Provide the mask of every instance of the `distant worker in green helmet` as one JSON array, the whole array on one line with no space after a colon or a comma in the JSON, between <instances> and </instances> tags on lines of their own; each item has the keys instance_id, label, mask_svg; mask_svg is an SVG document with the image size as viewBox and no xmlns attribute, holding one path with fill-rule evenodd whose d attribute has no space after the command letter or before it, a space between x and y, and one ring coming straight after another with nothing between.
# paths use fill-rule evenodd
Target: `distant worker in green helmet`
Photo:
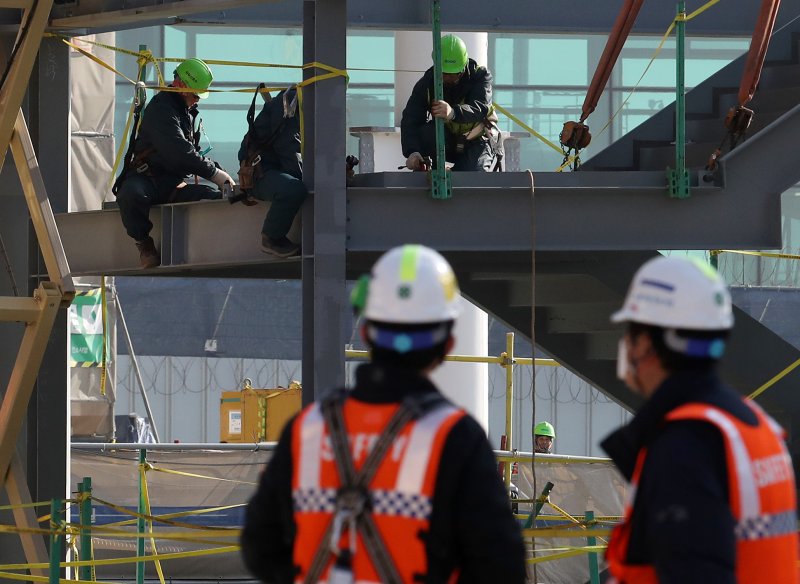
<instances>
[{"instance_id":1,"label":"distant worker in green helmet","mask_svg":"<svg viewBox=\"0 0 800 584\"><path fill-rule=\"evenodd\" d=\"M496 123L497 119L492 102L492 75L488 69L469 57L463 40L455 35L449 34L441 38L443 83L443 101L434 101L434 78L433 67L429 68L415 85L402 115L401 126L402 153L406 158L406 167L415 171L427 171L431 162L436 166L435 117L445 120L446 159L453 164L452 171L493 171L499 150L499 133Z\"/></svg>"},{"instance_id":2,"label":"distant worker in green helmet","mask_svg":"<svg viewBox=\"0 0 800 584\"><path fill-rule=\"evenodd\" d=\"M534 449L536 454L551 454L553 443L555 439L555 431L553 425L546 421L538 422L534 427Z\"/></svg>"},{"instance_id":3,"label":"distant worker in green helmet","mask_svg":"<svg viewBox=\"0 0 800 584\"><path fill-rule=\"evenodd\" d=\"M213 75L207 64L200 59L190 58L180 63L174 71L174 78L170 86L177 91L160 91L149 101L141 117L141 124L134 124L122 170L112 189L116 196L123 224L129 236L135 240L139 255L140 268L153 268L160 265L162 259L150 234L153 226L149 218L150 207L154 205L222 198L223 190L234 187L235 181L220 165L201 153L200 140L202 130L197 107L199 100L208 97ZM195 180L186 181L192 175L209 181L217 185L195 184Z\"/></svg>"}]
</instances>

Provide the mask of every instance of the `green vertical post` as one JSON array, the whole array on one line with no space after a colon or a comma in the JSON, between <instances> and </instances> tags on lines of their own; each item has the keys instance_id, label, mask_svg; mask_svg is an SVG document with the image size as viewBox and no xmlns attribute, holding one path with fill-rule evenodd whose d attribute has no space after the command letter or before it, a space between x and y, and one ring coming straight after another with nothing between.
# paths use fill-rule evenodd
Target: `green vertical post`
<instances>
[{"instance_id":1,"label":"green vertical post","mask_svg":"<svg viewBox=\"0 0 800 584\"><path fill-rule=\"evenodd\" d=\"M60 562L62 551L62 541L63 535L55 532L61 528L62 520L62 512L63 500L54 498L51 502L51 512L50 557L49 584L59 584L60 576Z\"/></svg>"},{"instance_id":2,"label":"green vertical post","mask_svg":"<svg viewBox=\"0 0 800 584\"><path fill-rule=\"evenodd\" d=\"M92 538L91 534L92 512L92 502L90 497L92 492L91 477L84 477L83 481L78 485L78 493L89 495L81 498L79 506L81 530L80 531L80 539L79 560L84 561L90 561L92 558ZM94 580L91 566L81 566L78 571L80 580L85 581L89 581Z\"/></svg>"},{"instance_id":3,"label":"green vertical post","mask_svg":"<svg viewBox=\"0 0 800 584\"><path fill-rule=\"evenodd\" d=\"M452 192L450 176L446 169L445 136L444 119L434 117L436 150L436 166L431 171L432 199L448 199L452 197ZM433 44L434 78L434 100L439 101L443 99L442 56L441 47L440 0L431 0L431 13Z\"/></svg>"},{"instance_id":4,"label":"green vertical post","mask_svg":"<svg viewBox=\"0 0 800 584\"><path fill-rule=\"evenodd\" d=\"M589 552L588 557L589 566L590 584L600 584L599 566L597 552ZM595 516L593 511L586 511L585 516L585 520L587 524L594 521ZM596 546L596 537L587 537L587 546Z\"/></svg>"},{"instance_id":5,"label":"green vertical post","mask_svg":"<svg viewBox=\"0 0 800 584\"><path fill-rule=\"evenodd\" d=\"M137 532L140 536L137 540L137 556L142 557L145 555L145 540L143 536L145 532L145 521L141 516L137 520ZM144 496L144 474L139 469L138 473L139 477L139 492L138 513L143 516L146 512L146 508ZM144 583L146 565L144 561L138 561L136 565L136 583L140 584ZM139 464L140 466L146 463L146 449L142 448L139 452Z\"/></svg>"},{"instance_id":6,"label":"green vertical post","mask_svg":"<svg viewBox=\"0 0 800 584\"><path fill-rule=\"evenodd\" d=\"M676 121L676 168L668 171L668 175L671 196L675 198L688 198L690 194L689 177L685 157L685 143L686 139L685 124L685 33L686 21L685 0L678 0L676 23Z\"/></svg>"}]
</instances>

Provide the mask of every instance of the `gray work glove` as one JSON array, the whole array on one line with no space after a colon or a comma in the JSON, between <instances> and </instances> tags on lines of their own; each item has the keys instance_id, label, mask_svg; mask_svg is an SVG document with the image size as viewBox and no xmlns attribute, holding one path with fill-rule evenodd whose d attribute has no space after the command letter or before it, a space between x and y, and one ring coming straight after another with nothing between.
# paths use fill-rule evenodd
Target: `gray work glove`
<instances>
[{"instance_id":1,"label":"gray work glove","mask_svg":"<svg viewBox=\"0 0 800 584\"><path fill-rule=\"evenodd\" d=\"M425 161L421 154L418 152L414 152L406 159L406 167L413 171L425 171L429 170Z\"/></svg>"},{"instance_id":2,"label":"gray work glove","mask_svg":"<svg viewBox=\"0 0 800 584\"><path fill-rule=\"evenodd\" d=\"M227 182L231 188L236 184L234 180L225 170L221 169L217 169L214 175L209 179L221 189L222 191L224 188Z\"/></svg>"}]
</instances>

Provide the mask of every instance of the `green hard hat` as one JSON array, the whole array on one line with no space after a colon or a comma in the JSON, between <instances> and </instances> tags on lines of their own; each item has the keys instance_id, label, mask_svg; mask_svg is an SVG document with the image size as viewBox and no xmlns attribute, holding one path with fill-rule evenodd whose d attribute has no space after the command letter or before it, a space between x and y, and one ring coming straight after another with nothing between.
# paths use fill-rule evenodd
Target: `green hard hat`
<instances>
[{"instance_id":1,"label":"green hard hat","mask_svg":"<svg viewBox=\"0 0 800 584\"><path fill-rule=\"evenodd\" d=\"M212 82L213 78L212 72L206 63L199 59L192 58L182 61L175 70L175 75L201 98L207 98L209 94L208 89Z\"/></svg>"},{"instance_id":2,"label":"green hard hat","mask_svg":"<svg viewBox=\"0 0 800 584\"><path fill-rule=\"evenodd\" d=\"M461 73L467 65L468 59L468 55L466 46L462 39L455 35L449 34L441 38L442 68L442 73L452 74Z\"/></svg>"},{"instance_id":3,"label":"green hard hat","mask_svg":"<svg viewBox=\"0 0 800 584\"><path fill-rule=\"evenodd\" d=\"M555 431L553 425L548 422L545 421L537 423L534 427L534 436L548 436L555 439Z\"/></svg>"}]
</instances>

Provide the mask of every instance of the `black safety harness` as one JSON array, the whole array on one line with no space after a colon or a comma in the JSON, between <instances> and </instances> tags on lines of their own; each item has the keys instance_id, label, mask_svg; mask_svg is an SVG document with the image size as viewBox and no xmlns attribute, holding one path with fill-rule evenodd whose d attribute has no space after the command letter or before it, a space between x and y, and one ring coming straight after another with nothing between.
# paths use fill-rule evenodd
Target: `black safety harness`
<instances>
[{"instance_id":1,"label":"black safety harness","mask_svg":"<svg viewBox=\"0 0 800 584\"><path fill-rule=\"evenodd\" d=\"M337 558L329 576L329 582L354 583L352 564L357 533L361 535L368 555L372 561L380 581L385 584L402 584L402 578L372 515L372 503L369 486L394 441L408 423L447 403L441 395L433 393L420 396L408 396L391 418L359 471L356 470L349 446L343 410L346 392L341 392L321 403L321 411L329 433L336 466L342 485L337 494L333 518L326 529L319 547L313 558L307 574L303 580L304 584L318 584L332 555ZM344 531L349 530L349 545L340 549L339 542Z\"/></svg>"}]
</instances>

